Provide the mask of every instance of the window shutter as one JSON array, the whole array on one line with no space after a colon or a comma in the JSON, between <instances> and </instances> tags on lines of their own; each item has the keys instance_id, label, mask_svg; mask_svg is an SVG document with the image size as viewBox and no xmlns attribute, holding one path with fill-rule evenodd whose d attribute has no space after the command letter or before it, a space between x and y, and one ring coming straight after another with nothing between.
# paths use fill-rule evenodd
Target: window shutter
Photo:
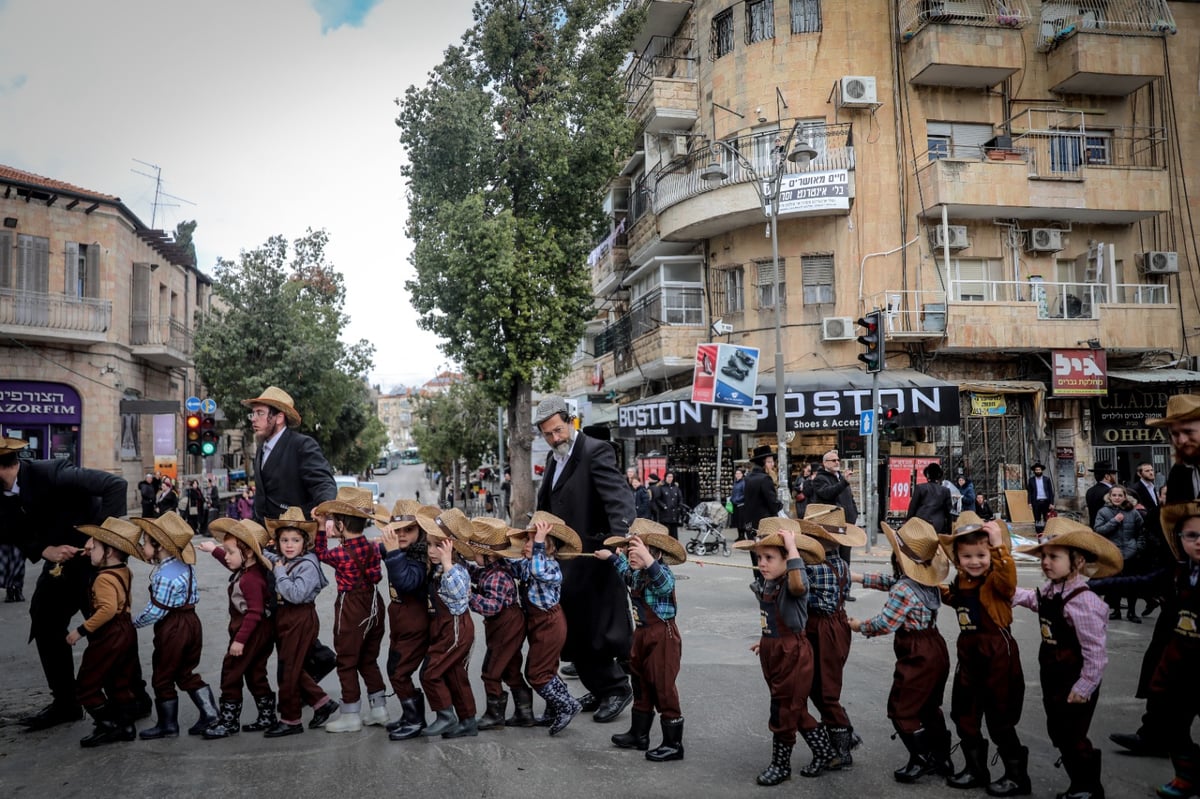
<instances>
[{"instance_id":1,"label":"window shutter","mask_svg":"<svg viewBox=\"0 0 1200 799\"><path fill-rule=\"evenodd\" d=\"M150 265L143 263L134 264L132 287L132 315L149 318L150 288Z\"/></svg>"},{"instance_id":2,"label":"window shutter","mask_svg":"<svg viewBox=\"0 0 1200 799\"><path fill-rule=\"evenodd\" d=\"M100 247L97 242L87 247L85 271L83 290L83 295L90 298L100 298Z\"/></svg>"},{"instance_id":3,"label":"window shutter","mask_svg":"<svg viewBox=\"0 0 1200 799\"><path fill-rule=\"evenodd\" d=\"M65 242L65 273L64 292L65 296L74 298L81 296L79 289L79 245L75 242Z\"/></svg>"},{"instance_id":4,"label":"window shutter","mask_svg":"<svg viewBox=\"0 0 1200 799\"><path fill-rule=\"evenodd\" d=\"M832 254L802 256L801 261L802 284L804 291L804 300L806 304L821 304L834 302L834 263Z\"/></svg>"},{"instance_id":5,"label":"window shutter","mask_svg":"<svg viewBox=\"0 0 1200 799\"><path fill-rule=\"evenodd\" d=\"M12 235L6 231L0 232L0 289L9 289L13 287L12 262Z\"/></svg>"}]
</instances>

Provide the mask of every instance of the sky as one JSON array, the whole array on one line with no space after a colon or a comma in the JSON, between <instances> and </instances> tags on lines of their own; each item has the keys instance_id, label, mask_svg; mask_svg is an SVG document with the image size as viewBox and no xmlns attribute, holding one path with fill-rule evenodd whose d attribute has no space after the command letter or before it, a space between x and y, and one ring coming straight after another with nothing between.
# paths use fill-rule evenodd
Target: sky
<instances>
[{"instance_id":1,"label":"sky","mask_svg":"<svg viewBox=\"0 0 1200 799\"><path fill-rule=\"evenodd\" d=\"M291 241L310 229L326 228L331 240L325 255L346 278L347 341L370 340L376 347L371 381L385 389L422 383L453 364L438 350L436 337L418 328L403 282L412 276L401 165L404 160L394 102L411 84L424 85L428 73L471 24L471 0L187 0L0 0L0 163L120 198L146 224L172 232L178 222L195 218L198 266L211 276L218 257L233 260L277 234ZM162 198L154 214L155 182L155 166L161 170L161 191L180 199Z\"/></svg>"}]
</instances>

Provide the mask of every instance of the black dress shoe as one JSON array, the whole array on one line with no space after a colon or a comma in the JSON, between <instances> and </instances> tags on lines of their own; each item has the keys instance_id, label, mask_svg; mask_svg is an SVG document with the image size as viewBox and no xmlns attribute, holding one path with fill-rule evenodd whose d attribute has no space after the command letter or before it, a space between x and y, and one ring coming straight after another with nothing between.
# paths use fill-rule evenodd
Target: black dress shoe
<instances>
[{"instance_id":1,"label":"black dress shoe","mask_svg":"<svg viewBox=\"0 0 1200 799\"><path fill-rule=\"evenodd\" d=\"M22 589L21 587L15 586L7 589L7 592L5 602L8 603L24 602L25 600Z\"/></svg>"},{"instance_id":2,"label":"black dress shoe","mask_svg":"<svg viewBox=\"0 0 1200 799\"><path fill-rule=\"evenodd\" d=\"M632 691L627 690L622 693L605 697L600 703L593 715L593 720L600 723L607 723L615 720L633 701Z\"/></svg>"},{"instance_id":3,"label":"black dress shoe","mask_svg":"<svg viewBox=\"0 0 1200 799\"><path fill-rule=\"evenodd\" d=\"M579 677L577 669L573 663L569 662L564 662L560 667L558 672L560 676L566 679L578 679Z\"/></svg>"},{"instance_id":4,"label":"black dress shoe","mask_svg":"<svg viewBox=\"0 0 1200 799\"><path fill-rule=\"evenodd\" d=\"M1112 742L1127 750L1127 754L1161 757L1166 757L1168 753L1166 747L1159 743L1142 736L1139 731L1131 734L1123 733L1112 733L1109 737Z\"/></svg>"},{"instance_id":5,"label":"black dress shoe","mask_svg":"<svg viewBox=\"0 0 1200 799\"><path fill-rule=\"evenodd\" d=\"M593 712L597 710L600 704L600 698L591 693L587 693L577 699L581 705L581 712Z\"/></svg>"},{"instance_id":6,"label":"black dress shoe","mask_svg":"<svg viewBox=\"0 0 1200 799\"><path fill-rule=\"evenodd\" d=\"M303 724L288 724L282 721L277 721L276 724L264 732L264 738L277 738L304 733L304 728Z\"/></svg>"},{"instance_id":7,"label":"black dress shoe","mask_svg":"<svg viewBox=\"0 0 1200 799\"><path fill-rule=\"evenodd\" d=\"M80 705L62 702L54 702L36 713L23 719L21 723L30 731L44 730L60 724L78 721L83 718L83 712Z\"/></svg>"},{"instance_id":8,"label":"black dress shoe","mask_svg":"<svg viewBox=\"0 0 1200 799\"><path fill-rule=\"evenodd\" d=\"M339 710L339 702L330 699L327 703L314 711L313 716L308 725L308 729L317 729L323 727L332 715Z\"/></svg>"}]
</instances>

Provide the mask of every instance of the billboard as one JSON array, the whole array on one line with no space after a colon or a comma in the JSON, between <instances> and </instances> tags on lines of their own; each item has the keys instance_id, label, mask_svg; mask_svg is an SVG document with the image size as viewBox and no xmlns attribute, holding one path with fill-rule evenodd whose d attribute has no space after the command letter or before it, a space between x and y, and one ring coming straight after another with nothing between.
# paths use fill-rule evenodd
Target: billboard
<instances>
[{"instance_id":1,"label":"billboard","mask_svg":"<svg viewBox=\"0 0 1200 799\"><path fill-rule=\"evenodd\" d=\"M737 408L749 408L753 406L756 393L759 352L757 348L728 344L707 343L697 345L696 360L692 388L692 402Z\"/></svg>"}]
</instances>

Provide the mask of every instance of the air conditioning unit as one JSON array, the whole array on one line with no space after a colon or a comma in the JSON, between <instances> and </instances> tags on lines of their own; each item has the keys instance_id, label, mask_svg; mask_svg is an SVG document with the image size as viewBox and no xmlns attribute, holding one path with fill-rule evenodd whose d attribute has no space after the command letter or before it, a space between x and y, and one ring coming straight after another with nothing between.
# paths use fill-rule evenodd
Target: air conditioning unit
<instances>
[{"instance_id":1,"label":"air conditioning unit","mask_svg":"<svg viewBox=\"0 0 1200 799\"><path fill-rule=\"evenodd\" d=\"M1031 252L1057 252L1063 250L1062 230L1049 228L1033 228L1027 232L1027 250Z\"/></svg>"},{"instance_id":2,"label":"air conditioning unit","mask_svg":"<svg viewBox=\"0 0 1200 799\"><path fill-rule=\"evenodd\" d=\"M836 341L851 340L857 337L854 320L850 317L822 317L822 338L826 341Z\"/></svg>"},{"instance_id":3,"label":"air conditioning unit","mask_svg":"<svg viewBox=\"0 0 1200 799\"><path fill-rule=\"evenodd\" d=\"M1150 251L1143 254L1141 269L1144 274L1176 274L1179 270L1177 252L1159 251Z\"/></svg>"},{"instance_id":4,"label":"air conditioning unit","mask_svg":"<svg viewBox=\"0 0 1200 799\"><path fill-rule=\"evenodd\" d=\"M838 89L838 107L857 108L869 108L877 104L876 78L871 76L844 76L840 78Z\"/></svg>"},{"instance_id":5,"label":"air conditioning unit","mask_svg":"<svg viewBox=\"0 0 1200 799\"><path fill-rule=\"evenodd\" d=\"M966 226L947 226L939 225L934 228L933 243L934 247L940 249L946 246L953 250L965 249L970 246Z\"/></svg>"},{"instance_id":6,"label":"air conditioning unit","mask_svg":"<svg viewBox=\"0 0 1200 799\"><path fill-rule=\"evenodd\" d=\"M671 148L670 148L672 156L678 158L685 158L688 154L688 137L683 135L677 135L672 137Z\"/></svg>"}]
</instances>

